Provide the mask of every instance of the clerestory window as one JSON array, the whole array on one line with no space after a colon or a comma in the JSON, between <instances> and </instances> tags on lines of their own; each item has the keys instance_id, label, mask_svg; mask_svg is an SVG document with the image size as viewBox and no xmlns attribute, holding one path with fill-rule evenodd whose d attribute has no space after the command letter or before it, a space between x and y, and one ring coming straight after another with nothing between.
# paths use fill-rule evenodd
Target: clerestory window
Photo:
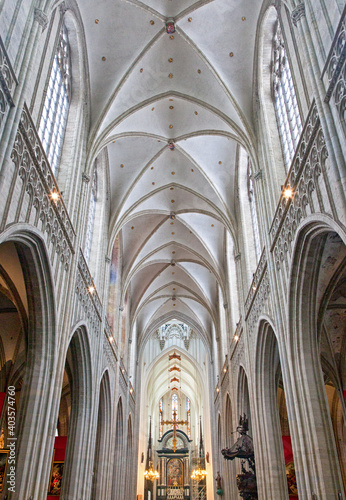
<instances>
[{"instance_id":1,"label":"clerestory window","mask_svg":"<svg viewBox=\"0 0 346 500\"><path fill-rule=\"evenodd\" d=\"M57 50L53 63L43 110L39 128L39 135L52 170L55 176L57 174L63 143L68 114L71 95L71 71L70 56L67 30L63 23L59 38Z\"/></svg>"},{"instance_id":2,"label":"clerestory window","mask_svg":"<svg viewBox=\"0 0 346 500\"><path fill-rule=\"evenodd\" d=\"M283 153L284 160L286 171L288 171L294 155L302 129L302 125L294 87L293 80L282 34L280 24L278 23L275 35L273 41L273 80L274 102Z\"/></svg>"}]
</instances>

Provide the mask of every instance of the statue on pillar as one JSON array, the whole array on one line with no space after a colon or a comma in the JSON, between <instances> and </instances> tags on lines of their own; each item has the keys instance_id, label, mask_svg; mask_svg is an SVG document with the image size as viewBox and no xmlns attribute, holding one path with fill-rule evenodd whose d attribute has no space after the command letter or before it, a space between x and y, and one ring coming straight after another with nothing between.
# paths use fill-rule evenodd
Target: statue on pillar
<instances>
[{"instance_id":1,"label":"statue on pillar","mask_svg":"<svg viewBox=\"0 0 346 500\"><path fill-rule=\"evenodd\" d=\"M215 480L216 480L216 484L217 492L216 490L217 495L222 496L224 492L223 493L222 484L222 476L221 478L220 473L218 470Z\"/></svg>"}]
</instances>

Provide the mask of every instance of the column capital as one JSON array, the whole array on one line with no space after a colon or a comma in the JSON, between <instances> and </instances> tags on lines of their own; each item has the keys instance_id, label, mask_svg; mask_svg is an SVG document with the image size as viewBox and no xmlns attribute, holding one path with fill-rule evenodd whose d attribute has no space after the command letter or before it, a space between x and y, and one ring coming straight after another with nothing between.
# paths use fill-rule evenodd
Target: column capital
<instances>
[{"instance_id":1,"label":"column capital","mask_svg":"<svg viewBox=\"0 0 346 500\"><path fill-rule=\"evenodd\" d=\"M40 9L36 8L34 10L34 18L42 28L42 30L43 32L46 28L48 24L48 18L47 14Z\"/></svg>"},{"instance_id":2,"label":"column capital","mask_svg":"<svg viewBox=\"0 0 346 500\"><path fill-rule=\"evenodd\" d=\"M263 172L261 169L257 171L254 175L255 176L253 176L256 181L257 181L263 178Z\"/></svg>"},{"instance_id":3,"label":"column capital","mask_svg":"<svg viewBox=\"0 0 346 500\"><path fill-rule=\"evenodd\" d=\"M305 16L305 4L303 3L301 3L292 11L291 16L292 21L295 27L297 27L297 24L300 19Z\"/></svg>"}]
</instances>

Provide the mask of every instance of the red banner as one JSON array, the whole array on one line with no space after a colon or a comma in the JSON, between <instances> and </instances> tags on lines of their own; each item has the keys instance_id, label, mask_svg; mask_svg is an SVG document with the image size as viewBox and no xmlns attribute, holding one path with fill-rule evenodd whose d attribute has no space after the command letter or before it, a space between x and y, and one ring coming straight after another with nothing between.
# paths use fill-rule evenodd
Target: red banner
<instances>
[{"instance_id":1,"label":"red banner","mask_svg":"<svg viewBox=\"0 0 346 500\"><path fill-rule=\"evenodd\" d=\"M1 415L4 403L6 397L6 393L4 392L0 392L0 415Z\"/></svg>"}]
</instances>

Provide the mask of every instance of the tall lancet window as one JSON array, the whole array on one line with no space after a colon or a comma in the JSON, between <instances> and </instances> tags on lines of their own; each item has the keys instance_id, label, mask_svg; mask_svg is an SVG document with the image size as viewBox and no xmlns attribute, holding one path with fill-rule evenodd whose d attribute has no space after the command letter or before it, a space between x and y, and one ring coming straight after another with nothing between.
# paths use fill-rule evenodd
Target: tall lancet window
<instances>
[{"instance_id":1,"label":"tall lancet window","mask_svg":"<svg viewBox=\"0 0 346 500\"><path fill-rule=\"evenodd\" d=\"M255 248L257 260L258 262L261 255L261 248L259 231L256 202L253 180L252 164L249 158L248 163L248 193L250 205L251 214L253 231L254 237Z\"/></svg>"},{"instance_id":2,"label":"tall lancet window","mask_svg":"<svg viewBox=\"0 0 346 500\"><path fill-rule=\"evenodd\" d=\"M87 225L85 245L85 250L84 255L87 262L89 262L91 250L93 232L94 226L95 212L97 196L97 165L95 165L93 176L91 193L89 209Z\"/></svg>"},{"instance_id":3,"label":"tall lancet window","mask_svg":"<svg viewBox=\"0 0 346 500\"><path fill-rule=\"evenodd\" d=\"M286 52L281 30L280 24L278 23L275 35L273 41L273 86L275 110L279 129L286 171L288 171L296 149L302 129L302 125L289 63Z\"/></svg>"},{"instance_id":4,"label":"tall lancet window","mask_svg":"<svg viewBox=\"0 0 346 500\"><path fill-rule=\"evenodd\" d=\"M174 419L174 412L176 412L177 417L178 415L178 399L177 394L173 394L172 397L172 419Z\"/></svg>"},{"instance_id":5,"label":"tall lancet window","mask_svg":"<svg viewBox=\"0 0 346 500\"><path fill-rule=\"evenodd\" d=\"M187 419L188 423L187 432L188 437L191 438L191 414L190 399L188 398L186 398L186 405Z\"/></svg>"},{"instance_id":6,"label":"tall lancet window","mask_svg":"<svg viewBox=\"0 0 346 500\"><path fill-rule=\"evenodd\" d=\"M39 134L41 141L54 175L57 174L64 138L71 95L71 72L70 55L67 30L63 23L60 33L57 50L54 59L51 72L39 128Z\"/></svg>"},{"instance_id":7,"label":"tall lancet window","mask_svg":"<svg viewBox=\"0 0 346 500\"><path fill-rule=\"evenodd\" d=\"M163 398L161 398L159 404L159 438L161 438L163 434Z\"/></svg>"}]
</instances>

